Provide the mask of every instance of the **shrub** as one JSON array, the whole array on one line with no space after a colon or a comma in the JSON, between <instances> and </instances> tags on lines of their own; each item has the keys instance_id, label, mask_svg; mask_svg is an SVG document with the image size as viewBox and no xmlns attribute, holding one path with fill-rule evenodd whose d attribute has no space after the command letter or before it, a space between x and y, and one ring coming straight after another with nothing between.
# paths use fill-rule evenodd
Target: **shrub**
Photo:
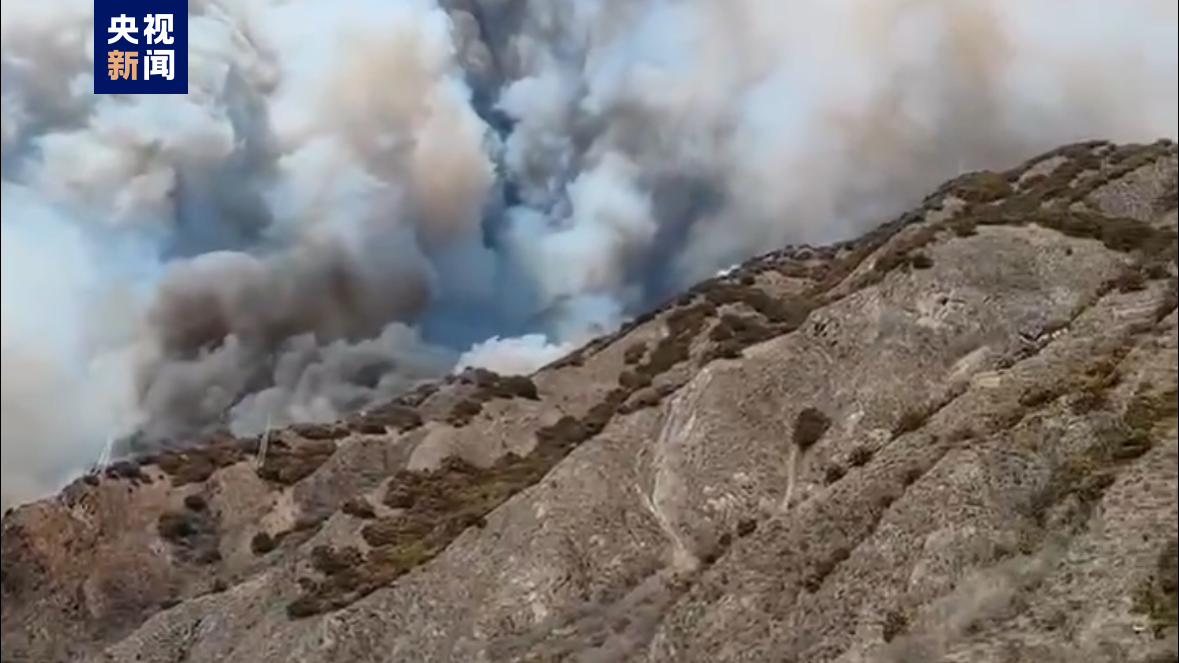
<instances>
[{"instance_id":1,"label":"shrub","mask_svg":"<svg viewBox=\"0 0 1179 663\"><path fill-rule=\"evenodd\" d=\"M865 446L857 446L850 451L848 458L849 464L853 467L861 467L867 465L872 459L874 455L873 450Z\"/></svg>"},{"instance_id":2,"label":"shrub","mask_svg":"<svg viewBox=\"0 0 1179 663\"><path fill-rule=\"evenodd\" d=\"M800 411L795 418L792 439L794 445L804 450L810 448L820 441L832 425L831 419L821 411L813 407L807 407Z\"/></svg>"}]
</instances>

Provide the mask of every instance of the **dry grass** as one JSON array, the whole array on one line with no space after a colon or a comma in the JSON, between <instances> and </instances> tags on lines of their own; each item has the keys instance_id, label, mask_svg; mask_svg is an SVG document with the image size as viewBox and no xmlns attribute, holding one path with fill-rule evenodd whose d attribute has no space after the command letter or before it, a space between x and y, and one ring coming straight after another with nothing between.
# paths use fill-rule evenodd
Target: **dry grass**
<instances>
[{"instance_id":1,"label":"dry grass","mask_svg":"<svg viewBox=\"0 0 1179 663\"><path fill-rule=\"evenodd\" d=\"M484 369L469 369L455 379L455 383L471 387L471 393L454 405L445 421L456 428L468 425L480 415L485 404L498 399L514 399L539 400L540 396L536 384L529 376L503 376Z\"/></svg>"},{"instance_id":2,"label":"dry grass","mask_svg":"<svg viewBox=\"0 0 1179 663\"><path fill-rule=\"evenodd\" d=\"M1179 540L1171 538L1159 553L1153 572L1135 594L1135 610L1149 617L1157 636L1161 637L1166 631L1179 628Z\"/></svg>"},{"instance_id":3,"label":"dry grass","mask_svg":"<svg viewBox=\"0 0 1179 663\"><path fill-rule=\"evenodd\" d=\"M918 209L849 246L843 256L814 267L788 269L792 277L814 278L814 286L802 296L775 298L758 286L758 274L774 269L775 260L753 261L728 277L703 283L659 310L638 318L614 335L589 344L552 367L578 366L638 326L662 317L668 332L656 343L632 343L625 351L617 386L581 417L566 416L537 432L538 450L526 457L506 456L491 468L477 468L454 459L435 472L399 474L390 480L384 505L399 510L398 515L372 520L362 531L371 551L319 551L320 557L336 561L318 565L320 578L303 582L303 594L290 607L291 616L304 616L343 606L433 558L467 527L481 526L487 514L519 491L539 481L569 451L600 433L614 417L657 405L676 388L660 382L660 377L696 358L701 363L740 356L747 347L799 329L814 309L830 302L830 292L867 259L875 257L867 278L857 287L869 286L895 270L930 268L934 262L922 249L934 241L943 228L967 236L983 225L1036 223L1074 237L1094 238L1113 250L1149 257L1173 251L1175 234L1138 221L1062 209L1057 203L1080 200L1102 183L1091 179L1078 187L1078 177L1103 159L1122 163L1122 171L1106 169L1107 179L1156 157L1135 155L1148 147L1116 155L1096 154L1103 144L1068 147L1060 153L1073 159L1049 175L1020 182L1021 168L1005 173L977 173L945 185ZM1088 502L1108 484L1102 465L1122 463L1142 452L1141 435L1131 434L1123 438L1106 440L1096 451L1071 463L1042 498L1046 505L1073 493ZM539 398L534 386L521 380L508 383L493 374L475 372L462 378L477 389L455 405L447 420L458 427L473 421L492 398ZM798 415L794 442L805 448L818 442L831 424L823 413L809 408ZM944 225L927 225L899 235L949 194L968 202L965 208ZM892 431L897 435L919 430L934 412L927 406L902 412ZM1005 424L1014 426L1028 410L1048 405L1065 391L1041 390L1023 395L1019 415ZM852 450L847 462L853 467L868 464L874 453L863 445ZM1090 377L1080 389L1091 394L1104 393L1111 381ZM1132 291L1141 275L1141 271L1125 275L1114 287ZM847 470L834 464L825 471L826 483L838 481ZM821 585L827 567L812 570L807 586ZM834 568L841 560L836 554L825 565ZM350 509L370 520L369 510Z\"/></svg>"},{"instance_id":4,"label":"dry grass","mask_svg":"<svg viewBox=\"0 0 1179 663\"><path fill-rule=\"evenodd\" d=\"M1159 157L1160 145L1117 150L1101 142L1070 146L1005 173L974 173L944 185L916 209L858 240L833 247L781 251L746 264L728 277L704 282L663 307L633 320L617 333L594 341L552 366L579 366L641 325L661 319L668 332L656 342L632 342L621 355L625 367L612 390L581 416L567 415L536 432L537 450L525 457L509 454L485 469L452 458L434 472L400 472L388 480L382 502L394 513L380 518L373 505L356 497L342 504L342 511L365 522L362 533L368 549L318 547L310 552L313 574L300 582L301 594L288 608L293 618L339 608L393 581L436 556L467 528L483 526L488 513L541 478L573 449L601 433L615 417L658 405L678 388L668 374L686 365L740 357L748 347L800 329L814 310L897 271L929 269L935 263L928 249L945 231L968 237L983 226L1037 224L1071 236L1093 239L1114 250L1136 255L1135 264L1109 286L1128 293L1165 274L1158 267L1175 256L1176 233L1141 222L1067 209L1105 183ZM377 434L413 431L426 423L419 407L441 387L433 384L337 424L295 426L280 440L275 440L257 473L276 485L291 485L314 473L335 451L337 441L352 433ZM1110 468L1144 453L1143 421L1156 420L1167 407L1158 399L1132 404L1125 414L1124 434L1111 436L1090 453L1069 461L1040 500L1042 511L1071 495L1090 502L1108 485ZM177 484L204 482L216 471L256 454L258 441L217 437L189 450L164 452L116 470L118 477L139 478L141 465L155 463ZM485 404L497 399L542 399L534 380L473 370L444 381L462 395L445 418L454 427L468 426L483 414ZM1065 394L1077 395L1073 407L1104 408L1113 373L1098 373L1064 389L1046 389L1024 393L1013 426L1028 410L1046 406ZM190 507L161 521L161 534L183 548L206 531L208 510ZM792 442L805 450L819 442L832 424L827 414L809 407L796 417ZM778 298L760 286L762 274L771 273L812 283L802 294ZM921 429L934 411L926 406L902 412L893 428L894 437ZM807 574L807 588L816 589L849 552L839 550ZM925 217L951 195L966 203L947 223L926 223ZM279 548L292 532L256 535L250 547L260 556ZM1022 177L1037 162L1057 156L1068 157L1065 165L1037 178ZM863 446L854 448L846 461L852 468L872 462L872 449ZM826 484L836 483L848 468L829 464L823 473ZM912 469L897 480L902 487L916 481L921 471ZM902 632L903 615L889 616L890 631ZM1170 278L1170 311L1174 311L1174 277ZM845 283L853 273L863 275L854 283ZM295 530L315 528L306 522Z\"/></svg>"},{"instance_id":5,"label":"dry grass","mask_svg":"<svg viewBox=\"0 0 1179 663\"><path fill-rule=\"evenodd\" d=\"M264 480L280 485L292 485L309 476L321 467L336 452L336 443L330 440L312 440L289 444L281 440L271 440L265 458L257 470L257 475Z\"/></svg>"},{"instance_id":6,"label":"dry grass","mask_svg":"<svg viewBox=\"0 0 1179 663\"><path fill-rule=\"evenodd\" d=\"M227 436L219 436L211 440L197 442L192 447L180 450L168 450L154 456L143 456L135 462L140 465L154 464L169 477L174 485L179 486L204 482L219 469L233 465L246 459L250 454L250 443L246 441L239 441Z\"/></svg>"},{"instance_id":7,"label":"dry grass","mask_svg":"<svg viewBox=\"0 0 1179 663\"><path fill-rule=\"evenodd\" d=\"M346 435L351 430L363 434L372 434L379 435L394 431L403 433L417 429L424 424L424 420L414 408L396 402L380 407L370 409L349 421L349 428L341 427Z\"/></svg>"},{"instance_id":8,"label":"dry grass","mask_svg":"<svg viewBox=\"0 0 1179 663\"><path fill-rule=\"evenodd\" d=\"M1175 408L1173 390L1160 396L1141 395L1133 400L1123 415L1113 424L1097 430L1093 444L1067 458L1055 471L1047 487L1036 495L1029 506L1029 517L1040 527L1046 526L1056 506L1070 504L1068 520L1077 526L1084 522L1126 465L1140 458L1152 449L1155 443L1152 433L1153 426L1164 417L1173 415Z\"/></svg>"},{"instance_id":9,"label":"dry grass","mask_svg":"<svg viewBox=\"0 0 1179 663\"><path fill-rule=\"evenodd\" d=\"M187 504L184 510L164 512L159 518L157 524L157 532L161 539L173 545L173 553L182 561L203 565L212 564L221 561L219 524L215 515L202 505Z\"/></svg>"},{"instance_id":10,"label":"dry grass","mask_svg":"<svg viewBox=\"0 0 1179 663\"><path fill-rule=\"evenodd\" d=\"M903 410L890 430L891 435L894 439L901 436L921 429L936 410L932 405L922 405L910 407Z\"/></svg>"},{"instance_id":11,"label":"dry grass","mask_svg":"<svg viewBox=\"0 0 1179 663\"><path fill-rule=\"evenodd\" d=\"M539 481L555 461L556 454L566 452L550 446L526 457L509 454L490 468L479 468L455 458L448 459L439 470L427 472L401 472L390 480L384 499L385 505L400 511L397 515L374 520L363 528L362 535L371 549L363 554L356 550L312 552L321 562L312 564L320 573L320 579L303 579L300 596L287 607L291 618L305 617L344 606L385 585L435 556L468 527L482 527L486 515L521 489Z\"/></svg>"},{"instance_id":12,"label":"dry grass","mask_svg":"<svg viewBox=\"0 0 1179 663\"><path fill-rule=\"evenodd\" d=\"M341 511L346 514L355 518L365 520L369 520L376 517L376 511L372 504L362 497L352 497L344 502L341 506Z\"/></svg>"},{"instance_id":13,"label":"dry grass","mask_svg":"<svg viewBox=\"0 0 1179 663\"><path fill-rule=\"evenodd\" d=\"M19 598L24 599L44 588L47 570L36 549L27 529L20 524L6 522L3 527L0 543L0 587L5 601Z\"/></svg>"}]
</instances>

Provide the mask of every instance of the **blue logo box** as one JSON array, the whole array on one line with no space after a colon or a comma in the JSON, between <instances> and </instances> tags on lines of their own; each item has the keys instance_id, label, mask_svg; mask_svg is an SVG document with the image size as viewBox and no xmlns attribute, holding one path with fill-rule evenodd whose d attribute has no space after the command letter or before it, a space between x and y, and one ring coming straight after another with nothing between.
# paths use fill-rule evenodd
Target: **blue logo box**
<instances>
[{"instance_id":1,"label":"blue logo box","mask_svg":"<svg viewBox=\"0 0 1179 663\"><path fill-rule=\"evenodd\" d=\"M188 94L188 0L94 0L94 93L99 94Z\"/></svg>"}]
</instances>

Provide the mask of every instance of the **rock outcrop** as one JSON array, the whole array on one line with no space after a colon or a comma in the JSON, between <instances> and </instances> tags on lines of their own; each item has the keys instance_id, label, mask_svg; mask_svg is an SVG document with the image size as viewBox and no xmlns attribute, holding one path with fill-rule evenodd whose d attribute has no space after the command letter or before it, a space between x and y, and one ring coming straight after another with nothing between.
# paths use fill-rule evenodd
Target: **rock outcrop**
<instances>
[{"instance_id":1,"label":"rock outcrop","mask_svg":"<svg viewBox=\"0 0 1179 663\"><path fill-rule=\"evenodd\" d=\"M920 208L845 246L786 249L752 261L525 379L472 371L334 425L293 427L261 439L220 439L119 463L79 480L55 497L8 512L3 518L3 663L895 663L1168 663L1175 662L1179 469L1176 415L1176 145L1165 141L1150 145L1077 144L1046 154L1007 172L965 174L931 194Z\"/></svg>"}]
</instances>

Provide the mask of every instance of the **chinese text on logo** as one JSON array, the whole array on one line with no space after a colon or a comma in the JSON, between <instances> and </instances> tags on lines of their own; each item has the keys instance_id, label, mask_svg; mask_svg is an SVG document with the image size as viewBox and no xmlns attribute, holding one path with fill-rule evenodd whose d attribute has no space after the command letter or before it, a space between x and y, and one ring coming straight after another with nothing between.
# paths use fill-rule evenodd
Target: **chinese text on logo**
<instances>
[{"instance_id":1,"label":"chinese text on logo","mask_svg":"<svg viewBox=\"0 0 1179 663\"><path fill-rule=\"evenodd\" d=\"M95 0L94 44L94 91L98 94L184 94L188 92L188 0Z\"/></svg>"}]
</instances>

